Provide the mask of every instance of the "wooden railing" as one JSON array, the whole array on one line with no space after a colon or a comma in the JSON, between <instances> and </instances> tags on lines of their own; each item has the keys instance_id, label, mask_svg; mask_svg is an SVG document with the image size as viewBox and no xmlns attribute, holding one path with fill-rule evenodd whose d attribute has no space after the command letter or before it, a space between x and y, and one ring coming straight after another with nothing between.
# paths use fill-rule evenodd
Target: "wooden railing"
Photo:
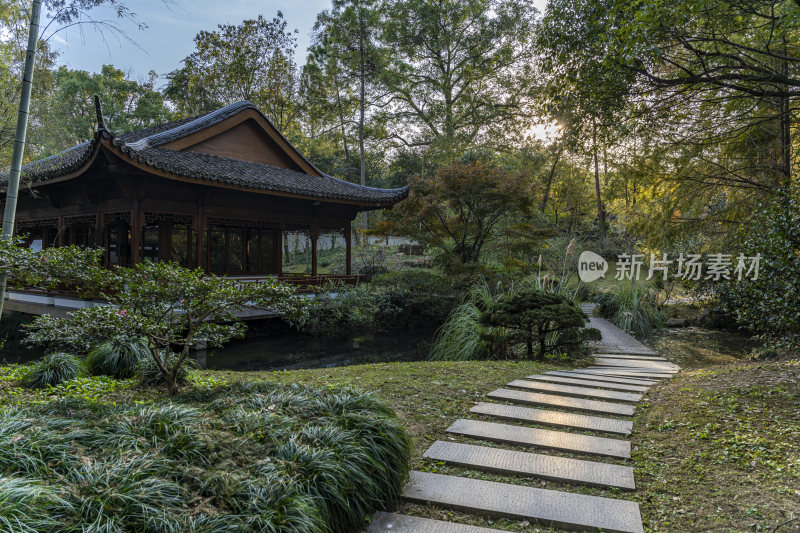
<instances>
[{"instance_id":1,"label":"wooden railing","mask_svg":"<svg viewBox=\"0 0 800 533\"><path fill-rule=\"evenodd\" d=\"M364 277L359 275L322 274L318 275L292 274L283 274L277 276L277 280L287 283L296 287L298 292L316 292L330 284L339 285L356 286ZM265 280L265 276L249 277L237 277L233 278L243 282L257 282Z\"/></svg>"}]
</instances>

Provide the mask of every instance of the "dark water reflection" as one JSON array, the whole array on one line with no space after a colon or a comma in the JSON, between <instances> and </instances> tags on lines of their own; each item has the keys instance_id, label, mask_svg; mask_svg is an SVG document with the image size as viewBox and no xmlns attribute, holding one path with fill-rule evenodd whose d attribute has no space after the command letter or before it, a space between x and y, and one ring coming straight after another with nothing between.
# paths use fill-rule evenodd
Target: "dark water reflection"
<instances>
[{"instance_id":1,"label":"dark water reflection","mask_svg":"<svg viewBox=\"0 0 800 533\"><path fill-rule=\"evenodd\" d=\"M662 330L646 340L647 344L655 349L673 362L684 368L694 368L731 362L747 357L754 348L760 346L759 342L755 340L731 331L710 329L698 327L689 327L685 328L670 328Z\"/></svg>"},{"instance_id":2,"label":"dark water reflection","mask_svg":"<svg viewBox=\"0 0 800 533\"><path fill-rule=\"evenodd\" d=\"M415 330L383 334L378 333L343 339L334 339L297 335L253 338L229 343L214 355L207 358L207 367L213 369L238 370L271 370L330 367L379 362L400 361L417 361L426 359L436 330Z\"/></svg>"}]
</instances>

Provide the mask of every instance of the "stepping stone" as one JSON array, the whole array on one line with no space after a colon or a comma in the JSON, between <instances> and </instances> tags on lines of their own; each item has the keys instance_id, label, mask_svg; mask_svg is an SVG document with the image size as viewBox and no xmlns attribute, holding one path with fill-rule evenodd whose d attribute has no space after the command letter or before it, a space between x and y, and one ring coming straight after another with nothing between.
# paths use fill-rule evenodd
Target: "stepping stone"
<instances>
[{"instance_id":1,"label":"stepping stone","mask_svg":"<svg viewBox=\"0 0 800 533\"><path fill-rule=\"evenodd\" d=\"M637 373L651 373L663 375L666 377L670 377L678 372L677 370L649 369L642 367L621 367L613 366L593 365L587 369L598 369L616 371L620 371Z\"/></svg>"},{"instance_id":2,"label":"stepping stone","mask_svg":"<svg viewBox=\"0 0 800 533\"><path fill-rule=\"evenodd\" d=\"M496 533L500 530L486 528L462 524L384 512L376 512L365 533Z\"/></svg>"},{"instance_id":3,"label":"stepping stone","mask_svg":"<svg viewBox=\"0 0 800 533\"><path fill-rule=\"evenodd\" d=\"M581 379L546 375L532 375L524 378L528 380L544 381L592 387L622 390L624 391L645 392L648 390L648 386L630 385Z\"/></svg>"},{"instance_id":4,"label":"stepping stone","mask_svg":"<svg viewBox=\"0 0 800 533\"><path fill-rule=\"evenodd\" d=\"M646 386L650 386L658 383L658 381L645 379L616 378L599 375L588 375L574 371L548 371L544 373L547 375L567 377L579 379L595 380L613 383L621 383L634 384Z\"/></svg>"},{"instance_id":5,"label":"stepping stone","mask_svg":"<svg viewBox=\"0 0 800 533\"><path fill-rule=\"evenodd\" d=\"M616 439L525 427L477 420L458 419L445 431L484 440L573 452L622 458L630 458L631 445L629 441Z\"/></svg>"},{"instance_id":6,"label":"stepping stone","mask_svg":"<svg viewBox=\"0 0 800 533\"><path fill-rule=\"evenodd\" d=\"M671 378L672 374L638 372L631 372L619 370L595 368L597 369L588 368L586 369L574 370L574 372L585 374L600 375L604 375L614 377L640 378L653 379L651 378L660 379Z\"/></svg>"},{"instance_id":7,"label":"stepping stone","mask_svg":"<svg viewBox=\"0 0 800 533\"><path fill-rule=\"evenodd\" d=\"M566 397L555 395L520 391L508 389L498 389L486 395L491 398L508 401L535 405L556 406L566 408L621 415L632 416L634 413L634 407L629 405L617 403Z\"/></svg>"},{"instance_id":8,"label":"stepping stone","mask_svg":"<svg viewBox=\"0 0 800 533\"><path fill-rule=\"evenodd\" d=\"M628 490L635 490L633 468L625 466L575 459L451 442L437 441L425 452L424 457L434 460L441 461L474 470L482 470L502 474L533 476L557 482L585 484L592 486L608 486Z\"/></svg>"},{"instance_id":9,"label":"stepping stone","mask_svg":"<svg viewBox=\"0 0 800 533\"><path fill-rule=\"evenodd\" d=\"M621 367L631 367L655 370L676 371L680 369L678 366L668 362L648 361L641 361L623 360L608 358L596 357L594 363L600 366Z\"/></svg>"},{"instance_id":10,"label":"stepping stone","mask_svg":"<svg viewBox=\"0 0 800 533\"><path fill-rule=\"evenodd\" d=\"M629 435L632 431L632 421L578 414L546 410L512 405L480 402L469 410L473 413L487 415L503 419L535 423L560 427L568 427Z\"/></svg>"},{"instance_id":11,"label":"stepping stone","mask_svg":"<svg viewBox=\"0 0 800 533\"><path fill-rule=\"evenodd\" d=\"M612 400L630 402L637 402L641 400L642 396L638 394L574 386L560 384L526 380L514 380L506 385L510 387L541 391L567 396L580 397L591 397Z\"/></svg>"},{"instance_id":12,"label":"stepping stone","mask_svg":"<svg viewBox=\"0 0 800 533\"><path fill-rule=\"evenodd\" d=\"M404 487L403 496L410 501L421 503L429 502L447 508L516 520L535 521L547 526L611 533L643 533L643 527L638 503L629 501L493 482L483 480L412 471L409 483Z\"/></svg>"},{"instance_id":13,"label":"stepping stone","mask_svg":"<svg viewBox=\"0 0 800 533\"><path fill-rule=\"evenodd\" d=\"M595 353L591 356L598 357L626 360L658 361L669 362L669 360L664 357L660 356L627 355L619 354L607 354Z\"/></svg>"}]
</instances>

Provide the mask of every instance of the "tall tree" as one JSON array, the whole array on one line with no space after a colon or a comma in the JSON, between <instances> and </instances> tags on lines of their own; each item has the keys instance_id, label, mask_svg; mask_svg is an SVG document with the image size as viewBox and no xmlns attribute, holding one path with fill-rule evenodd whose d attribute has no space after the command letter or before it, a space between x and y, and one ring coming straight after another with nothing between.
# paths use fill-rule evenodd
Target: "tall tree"
<instances>
[{"instance_id":1,"label":"tall tree","mask_svg":"<svg viewBox=\"0 0 800 533\"><path fill-rule=\"evenodd\" d=\"M53 146L77 143L90 137L94 131L95 110L92 99L93 94L99 95L108 126L111 130L122 133L159 124L169 120L170 112L165 104L163 94L154 87L156 72L150 72L147 79L141 82L131 79L122 71L110 65L104 65L99 73L92 73L60 67L55 73L54 87L43 103L46 107L42 119L47 121L49 138L41 140ZM48 145L42 145L47 151Z\"/></svg>"},{"instance_id":2,"label":"tall tree","mask_svg":"<svg viewBox=\"0 0 800 533\"><path fill-rule=\"evenodd\" d=\"M297 67L294 58L297 30L291 31L279 10L277 15L269 20L260 15L257 19L244 20L240 25L218 25L218 31L201 31L195 38L195 51L183 60L183 67L170 73L165 91L181 115L191 115L205 112L238 100L248 100L260 108L279 130L289 136L296 132L301 111L298 94L299 84Z\"/></svg>"},{"instance_id":3,"label":"tall tree","mask_svg":"<svg viewBox=\"0 0 800 533\"><path fill-rule=\"evenodd\" d=\"M333 0L332 10L322 12L318 17L315 27L315 39L319 47L326 52L330 72L340 74L336 81L345 84L357 95L357 114L356 121L359 152L359 182L365 186L367 182L367 164L366 147L368 110L374 103L376 98L374 95L377 77L385 60L385 50L380 46L379 35L381 30L379 0ZM367 219L365 212L361 218L362 228L366 229ZM342 87L336 86L337 99L341 98Z\"/></svg>"},{"instance_id":4,"label":"tall tree","mask_svg":"<svg viewBox=\"0 0 800 533\"><path fill-rule=\"evenodd\" d=\"M444 151L456 154L458 146L465 146L491 132L494 137L516 136L528 119L527 107L530 102L533 76L530 63L532 56L532 26L535 10L530 0L390 0L385 10L383 40L392 52L391 59L381 77L389 96L384 106L393 139L405 146L434 146Z\"/></svg>"}]
</instances>

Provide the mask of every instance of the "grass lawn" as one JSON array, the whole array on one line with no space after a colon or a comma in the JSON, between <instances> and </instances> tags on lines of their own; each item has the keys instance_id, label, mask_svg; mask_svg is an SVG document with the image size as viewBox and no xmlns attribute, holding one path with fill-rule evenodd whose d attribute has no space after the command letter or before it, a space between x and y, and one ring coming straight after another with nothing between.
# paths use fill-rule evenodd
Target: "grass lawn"
<instances>
[{"instance_id":1,"label":"grass lawn","mask_svg":"<svg viewBox=\"0 0 800 533\"><path fill-rule=\"evenodd\" d=\"M558 367L557 363L502 362L437 362L391 363L277 372L196 371L191 374L192 384L184 394L197 398L188 405L197 410L222 398L203 398L203 392L220 386L237 388L244 382L300 383L329 393L341 386L370 391L395 411L411 435L412 447L410 466L415 469L616 498L632 499L640 503L646 530L657 532L712 531L769 531L800 513L800 362L740 363L683 371L672 381L652 388L634 418L633 460L602 459L606 462L634 465L638 489L633 493L471 471L425 460L421 455L437 438L493 446L489 443L449 436L443 431L458 417L470 417L469 408L492 390L516 378ZM130 381L116 381L105 378L82 378L43 391L29 391L15 386L21 370L13 365L0 368L0 405L36 407L58 398L82 399L100 409L117 405L162 406L168 398L160 389L139 389ZM522 532L556 530L522 522L498 520L420 505L401 503L395 508L400 512ZM778 533L796 531L797 521L779 528ZM227 438L224 431L215 434L217 439Z\"/></svg>"},{"instance_id":2,"label":"grass lawn","mask_svg":"<svg viewBox=\"0 0 800 533\"><path fill-rule=\"evenodd\" d=\"M661 532L694 531L773 531L778 525L794 518L798 519L779 528L776 533L800 532L800 359L789 362L729 364L682 372L671 382L655 388L649 393L649 408L640 409L634 421L634 466L638 489L636 494L641 506L646 529Z\"/></svg>"}]
</instances>

